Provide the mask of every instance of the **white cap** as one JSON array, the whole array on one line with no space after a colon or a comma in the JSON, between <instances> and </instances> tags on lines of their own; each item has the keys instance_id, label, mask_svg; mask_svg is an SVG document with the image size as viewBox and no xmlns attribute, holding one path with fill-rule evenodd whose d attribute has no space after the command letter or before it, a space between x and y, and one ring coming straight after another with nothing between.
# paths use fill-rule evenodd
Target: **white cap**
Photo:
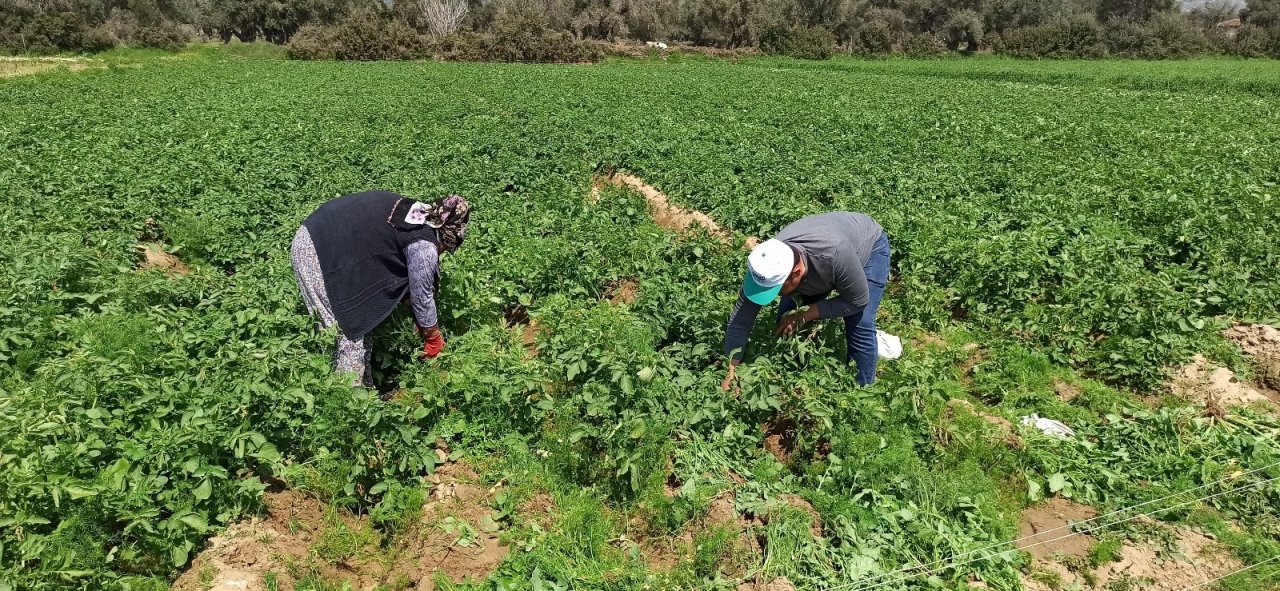
<instances>
[{"instance_id":1,"label":"white cap","mask_svg":"<svg viewBox=\"0 0 1280 591\"><path fill-rule=\"evenodd\" d=\"M748 272L744 282L744 294L753 301L762 305L772 301L777 295L781 287L792 271L794 264L794 253L790 246L776 239L770 239L756 246L748 256Z\"/></svg>"}]
</instances>

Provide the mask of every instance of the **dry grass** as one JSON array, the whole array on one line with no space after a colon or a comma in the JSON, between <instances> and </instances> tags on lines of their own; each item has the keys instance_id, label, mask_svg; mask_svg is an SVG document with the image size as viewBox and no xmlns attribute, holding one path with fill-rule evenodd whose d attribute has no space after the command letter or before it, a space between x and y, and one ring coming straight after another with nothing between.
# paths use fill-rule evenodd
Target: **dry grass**
<instances>
[{"instance_id":1,"label":"dry grass","mask_svg":"<svg viewBox=\"0 0 1280 591\"><path fill-rule=\"evenodd\" d=\"M88 68L91 64L69 58L34 58L9 57L0 59L0 78L9 78L40 73L60 69L65 69L71 71L80 71Z\"/></svg>"}]
</instances>

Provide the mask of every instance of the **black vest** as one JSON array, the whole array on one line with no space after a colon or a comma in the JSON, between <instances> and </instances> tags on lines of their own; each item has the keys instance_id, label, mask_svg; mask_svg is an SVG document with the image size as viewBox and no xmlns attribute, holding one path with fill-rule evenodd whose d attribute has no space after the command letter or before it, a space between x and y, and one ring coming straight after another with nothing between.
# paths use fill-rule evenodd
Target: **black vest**
<instances>
[{"instance_id":1,"label":"black vest","mask_svg":"<svg viewBox=\"0 0 1280 591\"><path fill-rule=\"evenodd\" d=\"M388 220L397 201L408 198L386 191L370 191L341 197L323 204L303 222L314 243L330 305L341 330L348 339L355 340L362 338L390 315L408 292L408 271L405 248L417 240L429 240L439 246L435 230L426 225L413 230L402 230L393 226Z\"/></svg>"}]
</instances>

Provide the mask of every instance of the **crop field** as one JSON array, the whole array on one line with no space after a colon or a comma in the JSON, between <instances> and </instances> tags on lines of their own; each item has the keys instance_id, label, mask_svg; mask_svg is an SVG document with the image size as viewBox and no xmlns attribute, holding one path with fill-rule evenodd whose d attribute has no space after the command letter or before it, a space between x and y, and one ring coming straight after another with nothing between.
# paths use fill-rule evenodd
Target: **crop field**
<instances>
[{"instance_id":1,"label":"crop field","mask_svg":"<svg viewBox=\"0 0 1280 591\"><path fill-rule=\"evenodd\" d=\"M665 589L898 591L910 589L1261 591L1280 589L1280 61L1035 63L981 58L934 61L624 60L584 66L299 62L198 57L0 79L0 590L146 590ZM449 348L436 360L418 361L410 313L400 310L374 334L377 389L351 388L330 369L332 335L316 332L302 305L287 255L294 229L322 201L374 187L427 199L458 192L474 204L467 244L444 260L439 306ZM763 312L736 393L721 392L723 329L741 281L748 238L767 237L800 216L833 209L865 211L883 223L893 242L893 269L880 314L881 328L904 338L904 357L881 363L878 383L859 389L843 360L843 326L826 322L794 339L776 340ZM1032 414L1066 423L1074 434L1059 438L1020 423ZM670 223L696 210L720 228ZM654 209L657 191L681 213Z\"/></svg>"}]
</instances>

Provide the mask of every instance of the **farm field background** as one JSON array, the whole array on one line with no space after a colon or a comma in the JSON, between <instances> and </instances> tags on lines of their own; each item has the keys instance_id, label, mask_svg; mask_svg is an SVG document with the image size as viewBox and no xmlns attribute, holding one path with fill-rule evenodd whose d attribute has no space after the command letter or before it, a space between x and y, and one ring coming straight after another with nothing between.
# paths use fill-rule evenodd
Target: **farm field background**
<instances>
[{"instance_id":1,"label":"farm field background","mask_svg":"<svg viewBox=\"0 0 1280 591\"><path fill-rule=\"evenodd\" d=\"M1221 332L1234 324L1280 322L1280 63L1259 61L1123 62L682 60L568 66L412 63L310 63L198 58L0 80L0 548L0 589L150 589L211 587L227 554L196 559L212 535L254 514L304 543L287 552L262 535L263 589L427 588L421 556L505 548L467 589L763 589L783 578L798 589L1086 588L1128 548L1157 547L1176 560L1186 529L1225 547L1231 568L1262 565L1219 582L1223 589L1264 590L1280 585L1280 448L1275 403L1206 403L1203 385L1169 388L1170 376L1199 353L1279 400L1276 358L1246 354ZM312 331L289 268L288 243L299 222L323 200L371 187L425 198L459 192L475 204L471 236L456 256L445 257L440 306L450 349L434 362L415 362L410 316L399 313L376 334L376 364L388 395L348 388L329 371L329 338ZM835 325L796 340L774 341L760 322L738 396L720 392L722 328L740 283L747 236L767 236L800 216L830 209L865 210L886 226L895 260L880 323L908 342L904 358L883 363L877 385L857 390ZM1016 552L1025 510L1047 501L1111 513L1074 562ZM630 173L722 224L731 238L659 227L641 196L603 181L615 170ZM1067 422L1077 434L1065 441L1016 426L1030 413ZM182 260L182 271L139 268L141 244L154 244ZM1140 578L1111 577L1108 589L1147 588Z\"/></svg>"}]
</instances>

